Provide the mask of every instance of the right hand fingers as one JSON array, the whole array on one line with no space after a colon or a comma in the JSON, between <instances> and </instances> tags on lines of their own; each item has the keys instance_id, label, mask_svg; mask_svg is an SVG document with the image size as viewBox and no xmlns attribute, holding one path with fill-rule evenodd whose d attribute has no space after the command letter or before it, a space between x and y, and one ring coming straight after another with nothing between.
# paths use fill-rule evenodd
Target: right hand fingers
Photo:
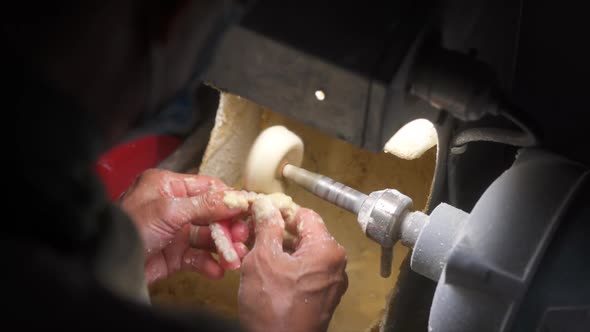
<instances>
[{"instance_id":1,"label":"right hand fingers","mask_svg":"<svg viewBox=\"0 0 590 332\"><path fill-rule=\"evenodd\" d=\"M297 240L295 249L297 249L305 243L319 239L333 239L326 227L326 226L319 214L312 210L304 208L300 208L295 216L294 221L288 225L287 230L296 236Z\"/></svg>"},{"instance_id":2,"label":"right hand fingers","mask_svg":"<svg viewBox=\"0 0 590 332\"><path fill-rule=\"evenodd\" d=\"M283 234L285 224L280 212L267 197L259 197L252 203L252 215L256 238L253 250L264 252L282 252Z\"/></svg>"},{"instance_id":3,"label":"right hand fingers","mask_svg":"<svg viewBox=\"0 0 590 332\"><path fill-rule=\"evenodd\" d=\"M334 238L327 229L325 224L320 216L312 210L301 208L296 214L294 224L297 230L291 230L297 234L298 241L295 248L294 257L300 257L311 256L327 265L332 264L336 266L346 263L346 254L344 249Z\"/></svg>"}]
</instances>

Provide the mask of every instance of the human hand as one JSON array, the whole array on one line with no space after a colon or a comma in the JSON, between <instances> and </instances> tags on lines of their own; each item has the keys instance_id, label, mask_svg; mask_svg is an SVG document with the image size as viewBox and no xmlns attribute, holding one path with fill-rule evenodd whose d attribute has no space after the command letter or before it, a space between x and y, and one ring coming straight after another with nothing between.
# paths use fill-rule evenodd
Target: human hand
<instances>
[{"instance_id":1,"label":"human hand","mask_svg":"<svg viewBox=\"0 0 590 332\"><path fill-rule=\"evenodd\" d=\"M256 239L253 248L244 258L242 263L240 287L238 296L240 322L250 331L304 331L308 332L325 331L336 307L347 288L348 282L345 271L346 261L345 251L328 232L320 216L311 210L301 208L297 211L293 221L286 224L278 209L265 197L259 197L253 203L252 210ZM283 251L283 237L284 227L292 233L297 235L294 251L291 255Z\"/></svg>"},{"instance_id":2,"label":"human hand","mask_svg":"<svg viewBox=\"0 0 590 332\"><path fill-rule=\"evenodd\" d=\"M143 173L121 199L121 206L130 216L137 228L143 241L146 259L145 266L145 275L148 283L167 276L179 270L197 271L212 279L220 279L226 269L237 269L240 265L240 260L248 251L244 243L248 239L249 230L246 222L235 218L243 212L239 209L227 207L223 202L224 194L229 188L217 178L205 176L182 174L153 169ZM227 251L230 255L221 255L218 263L210 253L216 251ZM232 259L226 260L226 256Z\"/></svg>"}]
</instances>

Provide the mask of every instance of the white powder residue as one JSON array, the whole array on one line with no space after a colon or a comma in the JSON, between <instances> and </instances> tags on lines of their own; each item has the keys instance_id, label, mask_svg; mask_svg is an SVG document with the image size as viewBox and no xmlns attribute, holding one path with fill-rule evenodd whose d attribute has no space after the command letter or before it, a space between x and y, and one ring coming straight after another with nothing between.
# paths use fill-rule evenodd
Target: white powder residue
<instances>
[{"instance_id":1,"label":"white powder residue","mask_svg":"<svg viewBox=\"0 0 590 332\"><path fill-rule=\"evenodd\" d=\"M281 214L287 223L293 222L296 214L300 207L295 203L293 201L291 197L281 193L276 193L268 195L245 191L225 191L223 201L226 206L230 208L239 208L244 211L247 211L250 206L258 199L263 197L267 199L269 203L281 212Z\"/></svg>"},{"instance_id":2,"label":"white powder residue","mask_svg":"<svg viewBox=\"0 0 590 332\"><path fill-rule=\"evenodd\" d=\"M268 195L245 191L226 191L224 195L223 201L226 206L230 208L238 208L243 211L248 211L250 207L254 215L256 215L257 220L264 220L269 219L274 209L277 209L281 214L284 220L281 221L283 229L285 223L290 224L294 223L296 214L300 207L295 203L293 201L291 197L281 193L276 193Z\"/></svg>"},{"instance_id":3,"label":"white powder residue","mask_svg":"<svg viewBox=\"0 0 590 332\"><path fill-rule=\"evenodd\" d=\"M368 223L373 219L369 217L365 217L359 216L357 220L357 221L361 228L364 234L366 231Z\"/></svg>"},{"instance_id":4,"label":"white powder residue","mask_svg":"<svg viewBox=\"0 0 590 332\"><path fill-rule=\"evenodd\" d=\"M304 222L302 219L299 224L297 226L298 233L300 234L304 231L305 227Z\"/></svg>"},{"instance_id":5,"label":"white powder residue","mask_svg":"<svg viewBox=\"0 0 590 332\"><path fill-rule=\"evenodd\" d=\"M239 208L240 210L247 211L249 207L248 197L243 192L235 191L226 191L224 194L223 202L229 209Z\"/></svg>"},{"instance_id":6,"label":"white powder residue","mask_svg":"<svg viewBox=\"0 0 590 332\"><path fill-rule=\"evenodd\" d=\"M264 196L261 196L254 201L252 206L252 210L253 214L258 221L269 219L272 217L276 209L272 203L271 200Z\"/></svg>"},{"instance_id":7,"label":"white powder residue","mask_svg":"<svg viewBox=\"0 0 590 332\"><path fill-rule=\"evenodd\" d=\"M259 195L263 195L253 192L244 191L244 193L246 193L248 201L250 204L254 202L259 196Z\"/></svg>"},{"instance_id":8,"label":"white powder residue","mask_svg":"<svg viewBox=\"0 0 590 332\"><path fill-rule=\"evenodd\" d=\"M274 193L267 196L275 207L280 210L281 213L287 223L292 223L299 208L299 206L293 202L292 198L282 193Z\"/></svg>"},{"instance_id":9,"label":"white powder residue","mask_svg":"<svg viewBox=\"0 0 590 332\"><path fill-rule=\"evenodd\" d=\"M284 228L284 222L282 218L273 218L275 212L278 212L276 207L275 207L270 199L266 195L262 195L255 200L252 206L252 211L258 223L266 221L276 223L278 222L281 227Z\"/></svg>"}]
</instances>

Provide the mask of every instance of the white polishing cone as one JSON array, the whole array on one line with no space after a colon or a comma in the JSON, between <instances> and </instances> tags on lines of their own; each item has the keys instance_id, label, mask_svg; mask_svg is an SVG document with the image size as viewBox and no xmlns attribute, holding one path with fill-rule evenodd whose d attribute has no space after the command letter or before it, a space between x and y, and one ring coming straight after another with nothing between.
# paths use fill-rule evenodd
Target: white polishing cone
<instances>
[{"instance_id":1,"label":"white polishing cone","mask_svg":"<svg viewBox=\"0 0 590 332\"><path fill-rule=\"evenodd\" d=\"M261 132L255 141L251 149L246 162L243 177L244 186L246 190L269 194L284 191L284 182L280 173L285 164L289 164L300 167L303 159L304 144L301 138L283 126L274 126L268 128Z\"/></svg>"}]
</instances>

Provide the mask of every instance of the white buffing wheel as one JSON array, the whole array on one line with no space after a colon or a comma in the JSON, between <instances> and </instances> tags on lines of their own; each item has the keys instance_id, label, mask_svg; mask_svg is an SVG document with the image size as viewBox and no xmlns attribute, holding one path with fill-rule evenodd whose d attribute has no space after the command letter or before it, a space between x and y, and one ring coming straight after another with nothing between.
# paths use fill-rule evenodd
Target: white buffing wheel
<instances>
[{"instance_id":1,"label":"white buffing wheel","mask_svg":"<svg viewBox=\"0 0 590 332\"><path fill-rule=\"evenodd\" d=\"M245 189L248 190L267 194L284 191L284 185L281 172L283 166L287 163L298 167L302 164L304 147L302 140L295 134L283 126L274 126L266 129L259 134L252 147L248 156L245 167L243 176Z\"/></svg>"}]
</instances>

